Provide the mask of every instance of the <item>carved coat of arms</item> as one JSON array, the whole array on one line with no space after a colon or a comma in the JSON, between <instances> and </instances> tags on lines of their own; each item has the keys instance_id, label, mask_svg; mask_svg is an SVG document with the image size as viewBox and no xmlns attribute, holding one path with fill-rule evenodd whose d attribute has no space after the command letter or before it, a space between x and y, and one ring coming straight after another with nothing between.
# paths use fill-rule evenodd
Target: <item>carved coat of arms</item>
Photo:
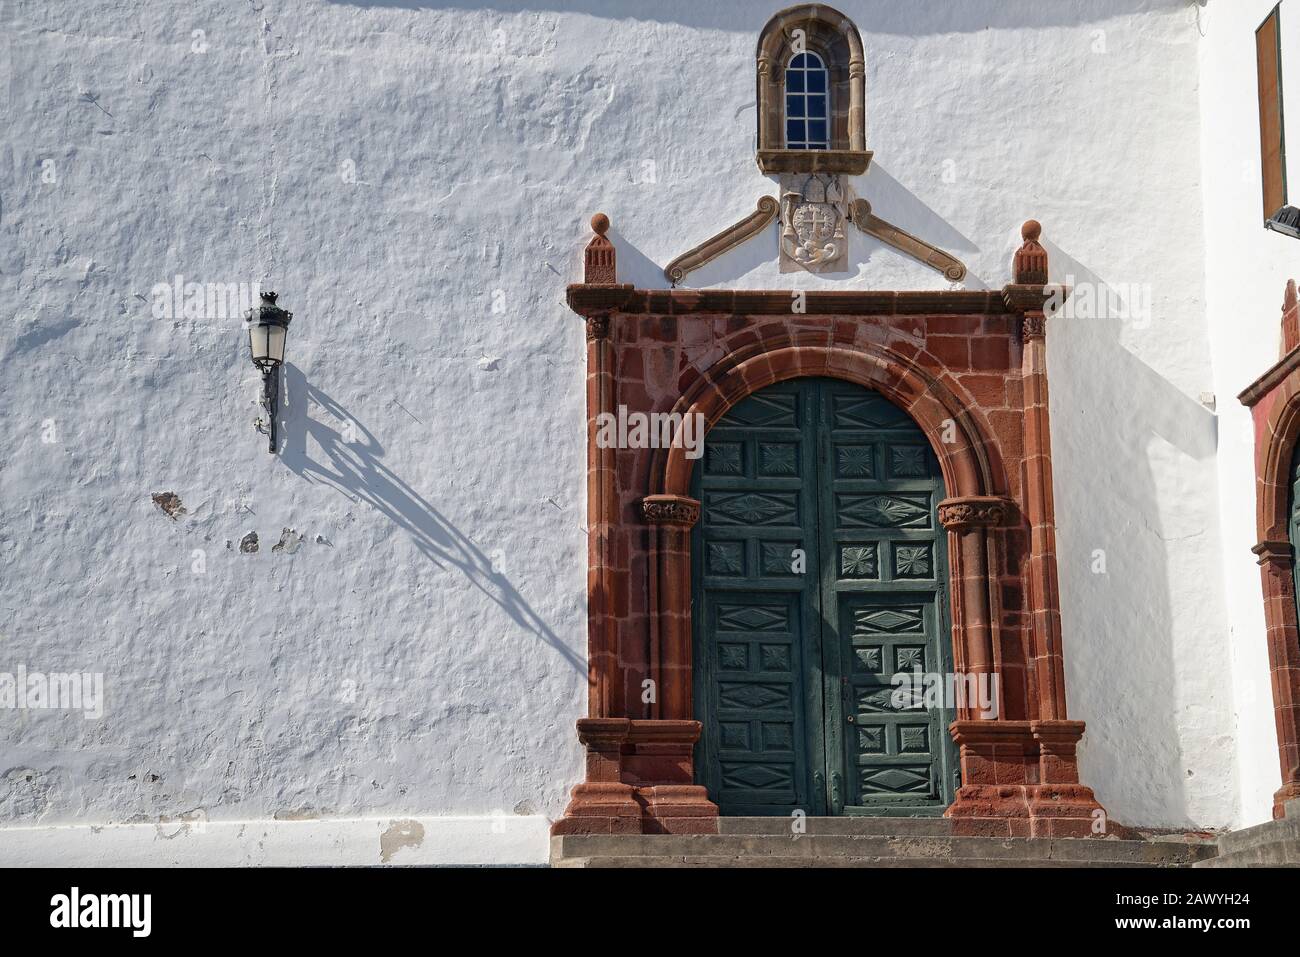
<instances>
[{"instance_id":1,"label":"carved coat of arms","mask_svg":"<svg viewBox=\"0 0 1300 957\"><path fill-rule=\"evenodd\" d=\"M780 268L782 272L805 270L815 272L845 271L847 267L847 238L848 204L844 189L836 175L813 174L808 176L782 176L781 217Z\"/></svg>"}]
</instances>

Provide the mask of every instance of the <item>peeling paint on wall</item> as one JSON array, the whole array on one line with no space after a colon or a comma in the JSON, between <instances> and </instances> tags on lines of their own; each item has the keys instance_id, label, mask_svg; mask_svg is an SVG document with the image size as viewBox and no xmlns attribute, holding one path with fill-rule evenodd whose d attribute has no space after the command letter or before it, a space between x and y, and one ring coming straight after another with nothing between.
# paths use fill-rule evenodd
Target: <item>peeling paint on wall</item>
<instances>
[{"instance_id":1,"label":"peeling paint on wall","mask_svg":"<svg viewBox=\"0 0 1300 957\"><path fill-rule=\"evenodd\" d=\"M239 548L240 552L247 554L256 553L259 549L259 541L257 531L251 531L244 536L240 541Z\"/></svg>"},{"instance_id":2,"label":"peeling paint on wall","mask_svg":"<svg viewBox=\"0 0 1300 957\"><path fill-rule=\"evenodd\" d=\"M282 552L291 555L295 554L303 540L303 536L297 533L289 527L284 527L282 531L280 539L278 543L272 546L272 553L278 553Z\"/></svg>"},{"instance_id":3,"label":"peeling paint on wall","mask_svg":"<svg viewBox=\"0 0 1300 957\"><path fill-rule=\"evenodd\" d=\"M187 512L179 496L173 491L152 493L152 500L166 515L174 521Z\"/></svg>"},{"instance_id":4,"label":"peeling paint on wall","mask_svg":"<svg viewBox=\"0 0 1300 957\"><path fill-rule=\"evenodd\" d=\"M423 842L425 835L424 827L416 820L409 820L394 821L380 836L380 850L381 862L389 863L394 855L401 849L407 847L419 847Z\"/></svg>"}]
</instances>

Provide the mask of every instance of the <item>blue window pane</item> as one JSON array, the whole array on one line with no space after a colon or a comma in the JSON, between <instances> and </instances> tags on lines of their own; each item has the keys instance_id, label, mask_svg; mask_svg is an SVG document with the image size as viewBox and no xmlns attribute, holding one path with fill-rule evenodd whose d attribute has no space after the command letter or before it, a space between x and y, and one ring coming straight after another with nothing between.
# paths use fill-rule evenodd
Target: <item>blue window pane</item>
<instances>
[{"instance_id":1,"label":"blue window pane","mask_svg":"<svg viewBox=\"0 0 1300 957\"><path fill-rule=\"evenodd\" d=\"M827 123L823 120L814 120L808 122L808 141L816 143L821 143L827 141Z\"/></svg>"},{"instance_id":2,"label":"blue window pane","mask_svg":"<svg viewBox=\"0 0 1300 957\"><path fill-rule=\"evenodd\" d=\"M790 92L796 92L800 93L804 91L804 87L805 73L791 70L787 72L787 90Z\"/></svg>"},{"instance_id":3,"label":"blue window pane","mask_svg":"<svg viewBox=\"0 0 1300 957\"><path fill-rule=\"evenodd\" d=\"M807 104L807 116L811 118L825 118L827 114L826 109L826 97L823 95L806 96Z\"/></svg>"},{"instance_id":4,"label":"blue window pane","mask_svg":"<svg viewBox=\"0 0 1300 957\"><path fill-rule=\"evenodd\" d=\"M797 118L805 116L805 108L806 98L798 95L787 96L786 111L787 117Z\"/></svg>"},{"instance_id":5,"label":"blue window pane","mask_svg":"<svg viewBox=\"0 0 1300 957\"><path fill-rule=\"evenodd\" d=\"M826 74L822 71L809 71L807 75L807 91L811 93L818 93L825 92L826 86Z\"/></svg>"},{"instance_id":6,"label":"blue window pane","mask_svg":"<svg viewBox=\"0 0 1300 957\"><path fill-rule=\"evenodd\" d=\"M792 68L801 69L805 67L807 59L806 54L797 54L790 62L790 67Z\"/></svg>"},{"instance_id":7,"label":"blue window pane","mask_svg":"<svg viewBox=\"0 0 1300 957\"><path fill-rule=\"evenodd\" d=\"M798 142L802 142L806 139L805 134L805 123L801 120L787 120L787 144L792 145Z\"/></svg>"}]
</instances>

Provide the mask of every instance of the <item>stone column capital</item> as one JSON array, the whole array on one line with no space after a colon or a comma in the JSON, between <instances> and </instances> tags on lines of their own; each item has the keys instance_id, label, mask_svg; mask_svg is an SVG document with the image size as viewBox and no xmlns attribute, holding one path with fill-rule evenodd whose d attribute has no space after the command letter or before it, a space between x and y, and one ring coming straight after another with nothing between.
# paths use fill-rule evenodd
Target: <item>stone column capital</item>
<instances>
[{"instance_id":1,"label":"stone column capital","mask_svg":"<svg viewBox=\"0 0 1300 957\"><path fill-rule=\"evenodd\" d=\"M642 502L643 517L648 524L676 526L690 528L698 521L700 513L700 502L686 496L672 495L651 495L644 498Z\"/></svg>"},{"instance_id":2,"label":"stone column capital","mask_svg":"<svg viewBox=\"0 0 1300 957\"><path fill-rule=\"evenodd\" d=\"M988 528L1002 525L1012 510L1011 500L998 496L965 496L948 498L938 504L939 521L947 530L961 532L978 527Z\"/></svg>"}]
</instances>

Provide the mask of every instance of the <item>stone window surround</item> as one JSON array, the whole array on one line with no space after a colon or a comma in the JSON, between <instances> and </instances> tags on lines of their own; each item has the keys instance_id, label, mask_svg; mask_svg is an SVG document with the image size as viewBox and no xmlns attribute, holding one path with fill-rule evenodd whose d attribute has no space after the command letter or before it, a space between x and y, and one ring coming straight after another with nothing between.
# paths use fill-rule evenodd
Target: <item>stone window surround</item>
<instances>
[{"instance_id":1,"label":"stone window surround","mask_svg":"<svg viewBox=\"0 0 1300 957\"><path fill-rule=\"evenodd\" d=\"M865 62L861 37L851 19L824 4L804 4L779 11L761 31L757 48L757 163L764 173L813 172L860 174L867 170L872 154L866 148L865 121ZM785 149L785 69L795 51L791 44L791 32L797 29L804 30L807 49L820 55L829 72L830 132L831 149L824 150Z\"/></svg>"}]
</instances>

